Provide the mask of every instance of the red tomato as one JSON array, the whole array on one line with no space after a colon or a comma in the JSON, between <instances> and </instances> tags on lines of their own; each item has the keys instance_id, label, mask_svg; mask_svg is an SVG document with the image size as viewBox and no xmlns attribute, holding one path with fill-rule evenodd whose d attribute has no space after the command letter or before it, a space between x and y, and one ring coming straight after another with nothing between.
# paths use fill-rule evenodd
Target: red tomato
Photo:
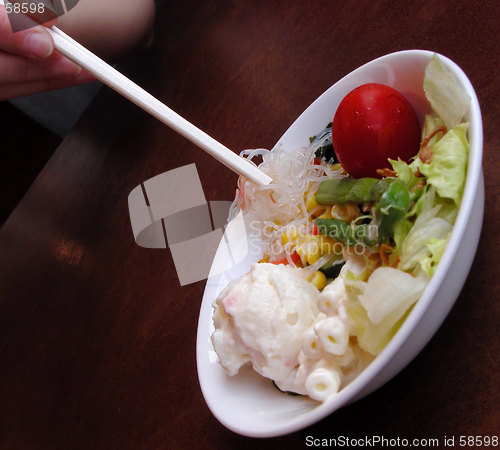
<instances>
[{"instance_id":1,"label":"red tomato","mask_svg":"<svg viewBox=\"0 0 500 450\"><path fill-rule=\"evenodd\" d=\"M405 97L393 88L380 84L371 83L360 86L349 93L341 102L334 117L332 129L332 140L334 149L339 162L349 175L356 178L369 177L381 177L377 174L376 169L391 168L388 158L397 160L399 158L407 162L411 158L416 155L419 149L421 134L420 124L415 112Z\"/></svg>"}]
</instances>

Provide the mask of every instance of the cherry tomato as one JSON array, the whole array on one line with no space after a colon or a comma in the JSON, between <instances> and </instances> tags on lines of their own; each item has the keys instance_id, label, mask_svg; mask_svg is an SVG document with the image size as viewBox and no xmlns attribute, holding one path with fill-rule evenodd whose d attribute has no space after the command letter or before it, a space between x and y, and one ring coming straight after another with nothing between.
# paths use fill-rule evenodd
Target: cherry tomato
<instances>
[{"instance_id":1,"label":"cherry tomato","mask_svg":"<svg viewBox=\"0 0 500 450\"><path fill-rule=\"evenodd\" d=\"M418 118L412 107L402 94L390 87L381 84L371 83L360 86L349 93L341 102L334 117L332 128L332 139L335 152L340 163L349 175L356 178L369 177L381 177L377 173L377 169L391 168L388 158L396 160L400 158L406 162L418 153L421 136L421 130Z\"/></svg>"}]
</instances>

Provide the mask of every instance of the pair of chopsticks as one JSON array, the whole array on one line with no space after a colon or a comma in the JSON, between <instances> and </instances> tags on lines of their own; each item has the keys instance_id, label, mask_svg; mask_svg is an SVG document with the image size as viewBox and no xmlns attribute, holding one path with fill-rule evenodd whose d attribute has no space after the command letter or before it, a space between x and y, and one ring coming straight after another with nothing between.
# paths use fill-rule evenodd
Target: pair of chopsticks
<instances>
[{"instance_id":1,"label":"pair of chopsticks","mask_svg":"<svg viewBox=\"0 0 500 450\"><path fill-rule=\"evenodd\" d=\"M217 159L238 174L261 186L269 184L272 180L254 165L242 158L195 126L180 116L146 91L56 27L46 28L53 38L57 50L71 60L91 73L104 83L185 137ZM0 0L0 5L5 6L4 1Z\"/></svg>"},{"instance_id":2,"label":"pair of chopsticks","mask_svg":"<svg viewBox=\"0 0 500 450\"><path fill-rule=\"evenodd\" d=\"M95 76L104 83L173 129L217 159L238 174L261 186L269 184L272 179L255 166L232 151L180 116L146 91L59 29L54 26L47 29L54 41L56 49L65 56Z\"/></svg>"}]
</instances>

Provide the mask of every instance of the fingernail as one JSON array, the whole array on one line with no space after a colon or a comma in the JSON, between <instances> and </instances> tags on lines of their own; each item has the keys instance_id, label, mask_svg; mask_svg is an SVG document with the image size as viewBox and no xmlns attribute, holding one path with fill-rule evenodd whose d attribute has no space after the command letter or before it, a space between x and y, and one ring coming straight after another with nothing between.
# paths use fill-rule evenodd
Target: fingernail
<instances>
[{"instance_id":1,"label":"fingernail","mask_svg":"<svg viewBox=\"0 0 500 450\"><path fill-rule=\"evenodd\" d=\"M26 49L32 56L41 58L45 58L49 56L53 51L53 46L52 42L48 36L43 33L39 32L33 32L28 38L26 42Z\"/></svg>"}]
</instances>

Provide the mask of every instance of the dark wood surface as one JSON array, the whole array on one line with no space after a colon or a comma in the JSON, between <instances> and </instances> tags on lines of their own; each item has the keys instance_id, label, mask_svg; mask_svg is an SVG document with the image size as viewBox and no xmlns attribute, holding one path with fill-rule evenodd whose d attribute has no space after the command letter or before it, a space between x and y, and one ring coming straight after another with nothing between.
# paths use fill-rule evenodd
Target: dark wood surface
<instances>
[{"instance_id":1,"label":"dark wood surface","mask_svg":"<svg viewBox=\"0 0 500 450\"><path fill-rule=\"evenodd\" d=\"M197 379L195 349L197 322L204 282L180 287L169 250L144 249L134 243L126 199L133 188L155 175L195 162L208 200L232 200L237 176L193 145L108 88L102 91L73 131L58 149L0 231L0 449L213 449L242 448L306 448L306 436L321 438L383 436L387 438L424 439L454 437L457 449L460 436L500 436L500 325L498 206L500 124L499 44L500 9L496 1L342 1L178 0L166 2L157 17L156 38L153 47L123 70L173 109L234 150L272 146L293 121L322 92L356 67L377 57L398 50L418 48L441 52L461 66L474 85L482 108L484 124L484 170L487 195L483 231L474 265L453 310L430 343L405 370L372 395L340 410L310 428L288 436L263 440L249 439L228 431L212 416L203 399Z\"/></svg>"},{"instance_id":2,"label":"dark wood surface","mask_svg":"<svg viewBox=\"0 0 500 450\"><path fill-rule=\"evenodd\" d=\"M61 142L61 138L32 119L7 101L0 102L0 133L2 137L0 150L2 163L0 167L0 227L5 222L29 188Z\"/></svg>"}]
</instances>

